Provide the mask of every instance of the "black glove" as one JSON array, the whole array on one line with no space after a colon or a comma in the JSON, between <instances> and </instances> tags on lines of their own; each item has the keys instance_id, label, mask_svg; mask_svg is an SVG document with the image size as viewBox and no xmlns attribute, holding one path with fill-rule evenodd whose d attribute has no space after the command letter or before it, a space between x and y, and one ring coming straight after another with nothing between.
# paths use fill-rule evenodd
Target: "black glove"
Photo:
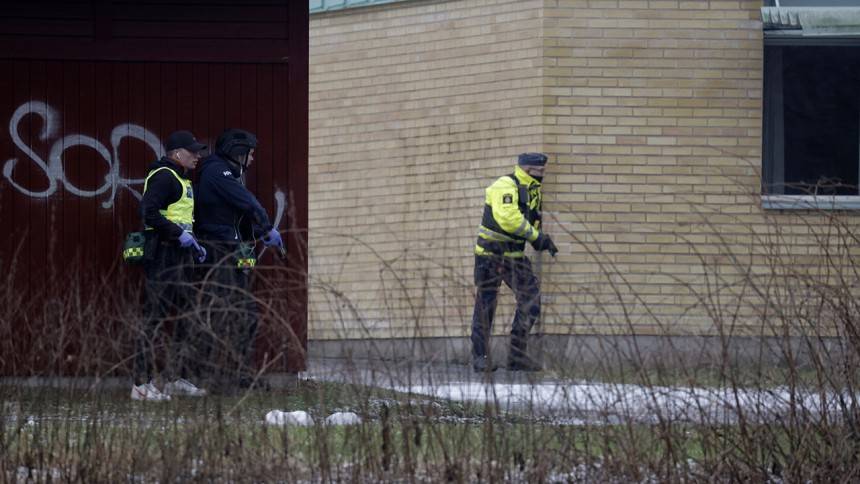
<instances>
[{"instance_id":1,"label":"black glove","mask_svg":"<svg viewBox=\"0 0 860 484\"><path fill-rule=\"evenodd\" d=\"M558 249L549 236L541 232L536 240L531 243L534 249L538 251L549 251L553 257L558 253Z\"/></svg>"}]
</instances>

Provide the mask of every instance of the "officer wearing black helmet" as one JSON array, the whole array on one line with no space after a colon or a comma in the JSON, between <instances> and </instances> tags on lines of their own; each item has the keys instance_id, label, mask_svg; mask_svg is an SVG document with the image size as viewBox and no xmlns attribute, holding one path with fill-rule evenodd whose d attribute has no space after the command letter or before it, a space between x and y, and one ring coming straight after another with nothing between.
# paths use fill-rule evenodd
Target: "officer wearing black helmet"
<instances>
[{"instance_id":1,"label":"officer wearing black helmet","mask_svg":"<svg viewBox=\"0 0 860 484\"><path fill-rule=\"evenodd\" d=\"M266 245L282 247L283 243L281 236L273 227L265 210L251 192L245 186L243 177L252 164L257 143L255 135L247 131L239 129L227 129L216 141L215 152L203 160L199 171L199 176L195 218L195 231L205 240L235 243L241 239L239 231L240 225L251 224L256 236L263 236Z\"/></svg>"},{"instance_id":2,"label":"officer wearing black helmet","mask_svg":"<svg viewBox=\"0 0 860 484\"><path fill-rule=\"evenodd\" d=\"M229 344L217 346L210 356L217 367L215 376L223 384L244 386L249 382L251 351L257 328L257 309L251 293L250 269L253 265L252 247L255 240L261 238L265 245L283 250L284 246L280 233L273 226L265 210L256 198L245 186L245 174L252 164L257 143L256 135L241 129L228 129L217 138L214 153L204 159L198 169L199 176L196 191L194 232L209 250L212 267L204 276L204 282L211 281L206 292L212 298L207 307L212 310L210 320L214 334L213 341L223 341Z\"/></svg>"}]
</instances>

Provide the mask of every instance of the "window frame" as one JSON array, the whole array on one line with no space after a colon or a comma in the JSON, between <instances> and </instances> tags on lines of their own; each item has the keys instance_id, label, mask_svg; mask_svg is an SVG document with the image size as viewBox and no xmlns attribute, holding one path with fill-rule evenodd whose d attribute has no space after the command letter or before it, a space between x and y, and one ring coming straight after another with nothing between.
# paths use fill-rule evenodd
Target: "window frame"
<instances>
[{"instance_id":1,"label":"window frame","mask_svg":"<svg viewBox=\"0 0 860 484\"><path fill-rule=\"evenodd\" d=\"M860 37L837 36L807 37L789 34L784 30L769 36L766 30L763 41L762 114L762 158L761 203L763 209L788 210L860 210L860 185L857 195L803 195L768 193L769 186L774 186L774 180L780 179L784 180L785 165L784 154L784 133L782 91L782 50L778 59L765 54L768 47L802 46L807 47L860 47ZM860 159L858 159L858 170L860 170ZM774 73L781 74L774 77Z\"/></svg>"}]
</instances>

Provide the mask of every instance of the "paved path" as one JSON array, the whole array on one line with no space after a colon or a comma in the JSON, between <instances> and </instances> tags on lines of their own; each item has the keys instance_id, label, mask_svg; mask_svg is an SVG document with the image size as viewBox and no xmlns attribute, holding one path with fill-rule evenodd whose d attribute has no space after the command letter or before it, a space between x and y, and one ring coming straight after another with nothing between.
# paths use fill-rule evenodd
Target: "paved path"
<instances>
[{"instance_id":1,"label":"paved path","mask_svg":"<svg viewBox=\"0 0 860 484\"><path fill-rule=\"evenodd\" d=\"M316 380L354 383L466 402L494 402L500 410L572 424L597 423L613 423L630 419L642 422L657 422L664 419L720 424L735 423L741 415L751 421L771 421L787 415L792 404L796 410L813 415L821 414L824 408L833 416L842 415L842 401L850 401L849 395L840 396L830 392L821 394L807 391L791 391L785 387L759 389L700 387L649 387L638 385L565 380L542 374L499 371L489 374L476 374L466 366L410 362L327 359L309 360L309 370L304 376Z\"/></svg>"}]
</instances>

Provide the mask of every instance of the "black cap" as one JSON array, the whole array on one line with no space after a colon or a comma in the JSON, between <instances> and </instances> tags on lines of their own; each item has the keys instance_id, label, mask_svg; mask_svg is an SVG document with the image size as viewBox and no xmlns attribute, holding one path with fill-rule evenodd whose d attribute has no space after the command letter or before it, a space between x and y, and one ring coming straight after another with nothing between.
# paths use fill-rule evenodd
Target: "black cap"
<instances>
[{"instance_id":1,"label":"black cap","mask_svg":"<svg viewBox=\"0 0 860 484\"><path fill-rule=\"evenodd\" d=\"M194 153L208 149L206 145L198 142L194 136L190 131L181 130L171 133L166 140L165 145L165 150L168 152L182 148Z\"/></svg>"},{"instance_id":2,"label":"black cap","mask_svg":"<svg viewBox=\"0 0 860 484\"><path fill-rule=\"evenodd\" d=\"M527 165L530 166L543 166L547 163L547 158L544 154L540 153L523 153L518 156L518 164L521 166Z\"/></svg>"}]
</instances>

